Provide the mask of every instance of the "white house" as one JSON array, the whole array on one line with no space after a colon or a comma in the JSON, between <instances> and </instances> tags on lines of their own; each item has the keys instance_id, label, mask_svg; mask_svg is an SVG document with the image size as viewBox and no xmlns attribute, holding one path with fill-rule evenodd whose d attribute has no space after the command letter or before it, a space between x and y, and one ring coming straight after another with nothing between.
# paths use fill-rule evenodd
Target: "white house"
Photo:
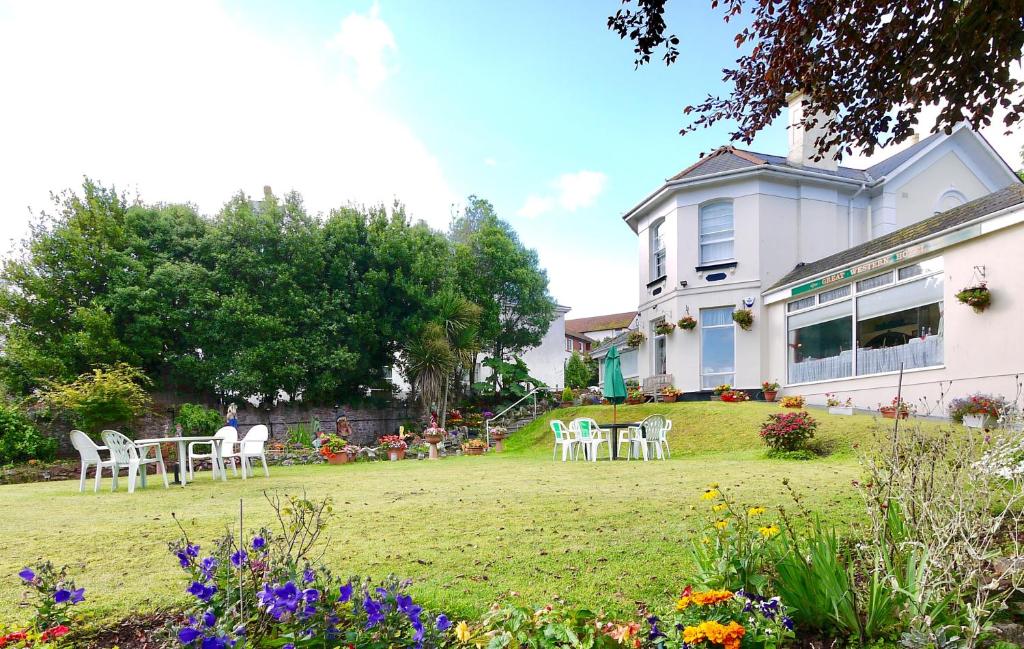
<instances>
[{"instance_id":1,"label":"white house","mask_svg":"<svg viewBox=\"0 0 1024 649\"><path fill-rule=\"evenodd\" d=\"M815 133L805 133L797 122L805 98L798 94L790 97L790 149L787 156L756 153L729 147L720 148L670 178L622 217L638 236L640 271L639 328L648 338L637 350L638 377L671 374L675 385L688 393L706 391L725 382L742 389L755 390L768 378L788 382L783 350L788 343L775 307L770 317L761 294L771 287L773 300L799 264L810 264L848 250L865 257L876 250L860 246L901 230L901 240L915 239L906 229L942 212L1021 182L981 135L963 126L948 134L935 134L864 170L839 166L828 156L816 162L811 155ZM698 326L689 332L678 328L668 335L656 335L655 326L659 321L678 322L685 314L697 319ZM750 308L755 322L748 332L735 325L731 314L739 308ZM838 296L826 295L822 305Z\"/></svg>"}]
</instances>

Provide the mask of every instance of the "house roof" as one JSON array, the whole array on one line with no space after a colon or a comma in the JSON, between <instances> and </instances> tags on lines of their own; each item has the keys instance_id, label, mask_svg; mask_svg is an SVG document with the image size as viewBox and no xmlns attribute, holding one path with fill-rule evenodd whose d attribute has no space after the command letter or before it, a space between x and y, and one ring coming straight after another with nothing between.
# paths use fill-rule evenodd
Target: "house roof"
<instances>
[{"instance_id":1,"label":"house roof","mask_svg":"<svg viewBox=\"0 0 1024 649\"><path fill-rule=\"evenodd\" d=\"M598 346L591 350L590 355L593 358L603 357L613 345L619 347L620 349L626 347L626 341L631 332L625 331L614 337L605 340L598 345Z\"/></svg>"},{"instance_id":2,"label":"house roof","mask_svg":"<svg viewBox=\"0 0 1024 649\"><path fill-rule=\"evenodd\" d=\"M824 274L832 270L850 265L862 259L883 253L888 250L919 240L1013 206L1024 203L1024 184L1013 184L1005 188L933 216L924 220L832 255L807 263L801 263L765 292L769 292L803 279Z\"/></svg>"},{"instance_id":3,"label":"house roof","mask_svg":"<svg viewBox=\"0 0 1024 649\"><path fill-rule=\"evenodd\" d=\"M636 310L628 312L618 313L574 319L567 319L565 322L565 328L566 334L576 336L584 335L587 332L623 328L628 328L637 314Z\"/></svg>"}]
</instances>

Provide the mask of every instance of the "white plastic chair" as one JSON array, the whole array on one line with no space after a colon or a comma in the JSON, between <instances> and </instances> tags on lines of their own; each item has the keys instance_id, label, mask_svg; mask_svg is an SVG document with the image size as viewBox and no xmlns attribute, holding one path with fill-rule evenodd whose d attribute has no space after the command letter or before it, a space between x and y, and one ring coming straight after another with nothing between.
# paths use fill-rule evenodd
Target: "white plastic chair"
<instances>
[{"instance_id":1,"label":"white plastic chair","mask_svg":"<svg viewBox=\"0 0 1024 649\"><path fill-rule=\"evenodd\" d=\"M585 452L585 459L596 462L597 460L597 453L601 443L606 443L609 447L609 459L611 459L611 452L610 443L604 432L594 420L590 418L576 418L570 424L570 428L578 433L578 439L580 446L584 448Z\"/></svg>"},{"instance_id":2,"label":"white plastic chair","mask_svg":"<svg viewBox=\"0 0 1024 649\"><path fill-rule=\"evenodd\" d=\"M240 461L243 479L247 479L247 473L253 473L251 458L259 458L262 462L265 476L270 477L265 454L265 444L269 437L269 432L266 425L257 425L252 427L238 444L239 450L237 456ZM230 457L235 457L233 453Z\"/></svg>"},{"instance_id":3,"label":"white plastic chair","mask_svg":"<svg viewBox=\"0 0 1024 649\"><path fill-rule=\"evenodd\" d=\"M634 452L634 448L639 447L643 460L648 461L651 449L659 459L665 459L664 448L667 448L667 438L668 422L667 418L661 415L650 415L641 422L640 426L629 428L629 452L626 460L632 459Z\"/></svg>"},{"instance_id":4,"label":"white plastic chair","mask_svg":"<svg viewBox=\"0 0 1024 649\"><path fill-rule=\"evenodd\" d=\"M574 438L571 430L560 420L551 420L550 425L555 437L553 452L553 459L555 459L559 446L562 448L562 461L565 462L570 455L575 459L575 454L578 449L578 441Z\"/></svg>"},{"instance_id":5,"label":"white plastic chair","mask_svg":"<svg viewBox=\"0 0 1024 649\"><path fill-rule=\"evenodd\" d=\"M223 426L213 436L223 441L219 446L225 455L221 458L225 471L227 462L230 458L232 470L237 475L236 459L237 455L234 450L238 440L238 433L236 428L232 426ZM215 456L213 452L213 442L190 442L187 449L189 479L193 479L194 471L194 460L202 461L209 460L215 465ZM197 448L208 447L209 453L195 452ZM216 466L212 475L217 479Z\"/></svg>"},{"instance_id":6,"label":"white plastic chair","mask_svg":"<svg viewBox=\"0 0 1024 649\"><path fill-rule=\"evenodd\" d=\"M103 460L99 451L108 451L107 447L97 445L85 432L73 429L70 433L70 439L73 446L80 454L81 464L80 492L84 491L88 467L96 465L94 492L98 492L101 480L103 468L110 468L114 474L114 463L112 459Z\"/></svg>"},{"instance_id":7,"label":"white plastic chair","mask_svg":"<svg viewBox=\"0 0 1024 649\"><path fill-rule=\"evenodd\" d=\"M166 470L159 444L150 444L155 450L155 457L146 457L145 450L141 455L138 447L127 437L117 431L105 430L101 435L104 442L110 451L113 464L113 470L112 491L116 491L119 471L122 467L128 469L128 492L133 494L138 475L141 469L141 486L146 487L147 464L156 464L162 476L165 488L169 488Z\"/></svg>"}]
</instances>

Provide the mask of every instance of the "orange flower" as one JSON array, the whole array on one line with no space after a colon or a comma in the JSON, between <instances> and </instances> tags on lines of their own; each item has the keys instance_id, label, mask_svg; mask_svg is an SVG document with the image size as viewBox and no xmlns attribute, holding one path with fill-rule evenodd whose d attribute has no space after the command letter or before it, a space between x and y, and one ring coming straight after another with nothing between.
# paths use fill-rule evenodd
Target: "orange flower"
<instances>
[{"instance_id":1,"label":"orange flower","mask_svg":"<svg viewBox=\"0 0 1024 649\"><path fill-rule=\"evenodd\" d=\"M683 631L684 642L689 645L697 644L706 640L714 644L722 645L726 649L739 649L741 640L745 633L745 628L734 621L730 621L726 626L716 621L706 621L695 627L689 626L685 627Z\"/></svg>"},{"instance_id":2,"label":"orange flower","mask_svg":"<svg viewBox=\"0 0 1024 649\"><path fill-rule=\"evenodd\" d=\"M691 586L687 586L682 593L676 605L677 610L681 611L687 609L690 605L705 606L711 606L730 599L734 596L731 591L723 590L693 591Z\"/></svg>"}]
</instances>

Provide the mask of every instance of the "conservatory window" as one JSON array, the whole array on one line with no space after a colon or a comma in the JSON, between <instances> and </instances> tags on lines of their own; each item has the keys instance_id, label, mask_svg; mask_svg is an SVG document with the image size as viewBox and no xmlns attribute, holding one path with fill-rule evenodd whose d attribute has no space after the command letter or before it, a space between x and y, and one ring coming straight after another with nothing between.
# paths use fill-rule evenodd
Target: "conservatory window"
<instances>
[{"instance_id":1,"label":"conservatory window","mask_svg":"<svg viewBox=\"0 0 1024 649\"><path fill-rule=\"evenodd\" d=\"M789 382L794 383L828 380L852 376L853 360L852 327L853 317L853 304L851 300L843 300L824 307L808 311L789 317L788 355L789 359Z\"/></svg>"},{"instance_id":2,"label":"conservatory window","mask_svg":"<svg viewBox=\"0 0 1024 649\"><path fill-rule=\"evenodd\" d=\"M940 274L901 284L857 298L857 374L861 375L894 371L941 365L943 361L943 277Z\"/></svg>"}]
</instances>

